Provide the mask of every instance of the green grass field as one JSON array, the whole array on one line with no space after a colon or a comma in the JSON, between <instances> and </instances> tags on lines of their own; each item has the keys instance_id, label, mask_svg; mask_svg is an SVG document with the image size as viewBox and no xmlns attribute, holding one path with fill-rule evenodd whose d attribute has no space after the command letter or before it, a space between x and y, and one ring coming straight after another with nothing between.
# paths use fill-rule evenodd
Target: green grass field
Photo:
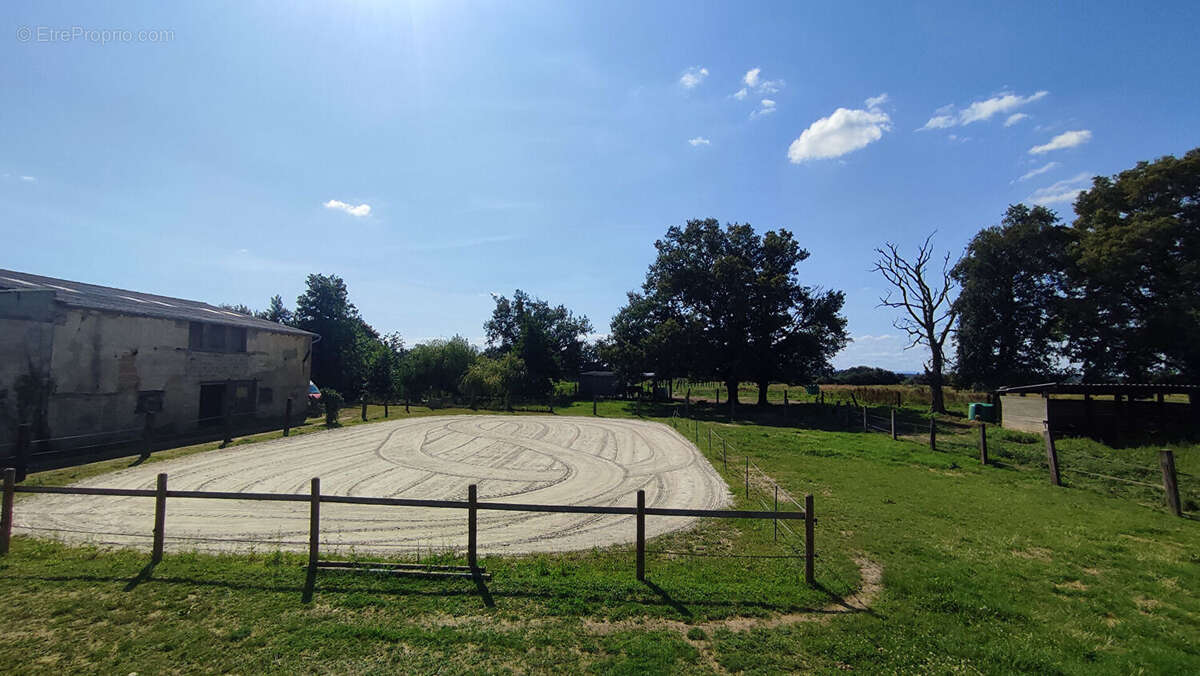
<instances>
[{"instance_id":1,"label":"green grass field","mask_svg":"<svg viewBox=\"0 0 1200 676\"><path fill-rule=\"evenodd\" d=\"M996 466L981 467L973 454L973 428L960 420L947 420L940 451L931 451L918 439L893 441L885 435L840 430L830 421L798 427L778 411L747 412L730 423L709 407L691 407L701 422L700 447L721 470L720 448L707 448L708 426L734 444L727 479L744 506L738 464L743 452L793 495L816 495L818 588L804 587L801 560L775 557L794 551L773 541L771 522L716 521L648 543L653 552L690 552L704 556L655 553L648 558L648 585L635 582L631 548L483 560L493 579L482 589L469 580L437 581L323 572L305 604L302 557L267 550L249 555L172 554L146 574L147 552L100 550L17 537L0 566L0 669L9 672L205 672L668 673L836 671L903 672L1197 673L1200 667L1200 523L1170 516L1151 489L1115 490L1065 474L1068 487L1051 487L1040 464L1037 437L995 431L992 445ZM1087 456L1137 466L1153 461L1154 448L1113 450L1081 439L1060 442L1065 468ZM127 459L30 476L31 483L60 484L129 464ZM675 407L601 401L601 416L653 415L670 425ZM1181 473L1200 474L1195 446L1180 446L1176 454ZM555 410L558 415L591 415L591 402ZM211 444L158 453L154 459L210 450ZM1185 495L1195 495L1195 478L1180 478ZM344 424L359 424L355 409L344 411ZM412 415L463 413L412 408ZM696 422L684 421L680 431L694 436Z\"/></svg>"}]
</instances>

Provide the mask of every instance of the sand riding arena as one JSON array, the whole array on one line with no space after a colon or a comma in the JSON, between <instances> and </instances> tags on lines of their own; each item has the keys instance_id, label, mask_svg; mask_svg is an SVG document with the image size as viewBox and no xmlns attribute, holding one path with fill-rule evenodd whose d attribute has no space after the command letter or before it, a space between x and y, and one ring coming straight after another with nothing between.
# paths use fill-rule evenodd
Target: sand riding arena
<instances>
[{"instance_id":1,"label":"sand riding arena","mask_svg":"<svg viewBox=\"0 0 1200 676\"><path fill-rule=\"evenodd\" d=\"M567 505L634 506L637 490L645 490L647 507L721 509L731 501L726 484L695 447L667 425L643 421L541 416L520 417L479 415L417 418L359 426L219 450L126 469L75 484L91 487L154 489L159 472L168 473L170 489L267 493L305 493L312 477L320 477L322 495L463 500L474 483L481 501ZM194 499L169 502L167 550L306 550L310 508L305 503ZM460 509L331 504L322 506L321 547L335 551L392 554L431 549L460 550L466 542L467 524ZM115 546L143 547L155 514L153 498L38 494L20 502L15 512L14 531L73 542L92 542ZM497 553L577 550L634 541L633 516L487 511L479 514L479 551ZM695 521L688 517L661 517L647 521L648 538L687 527Z\"/></svg>"}]
</instances>

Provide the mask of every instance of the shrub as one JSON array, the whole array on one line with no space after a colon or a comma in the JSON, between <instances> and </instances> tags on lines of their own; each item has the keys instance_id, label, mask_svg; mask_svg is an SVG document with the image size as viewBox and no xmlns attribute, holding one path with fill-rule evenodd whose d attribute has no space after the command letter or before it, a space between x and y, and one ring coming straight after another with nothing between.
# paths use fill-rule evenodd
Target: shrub
<instances>
[{"instance_id":1,"label":"shrub","mask_svg":"<svg viewBox=\"0 0 1200 676\"><path fill-rule=\"evenodd\" d=\"M327 427L334 427L339 426L338 417L339 411L344 402L343 396L337 391L333 389L327 388L321 390L321 400L324 406L325 414L325 423Z\"/></svg>"}]
</instances>

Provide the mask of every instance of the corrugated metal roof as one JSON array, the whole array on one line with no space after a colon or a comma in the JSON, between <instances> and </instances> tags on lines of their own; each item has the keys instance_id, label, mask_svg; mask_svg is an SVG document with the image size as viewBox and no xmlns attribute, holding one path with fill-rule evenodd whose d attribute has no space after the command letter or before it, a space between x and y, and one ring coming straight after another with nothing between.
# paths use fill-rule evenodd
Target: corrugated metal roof
<instances>
[{"instance_id":1,"label":"corrugated metal roof","mask_svg":"<svg viewBox=\"0 0 1200 676\"><path fill-rule=\"evenodd\" d=\"M131 315L196 321L245 327L281 333L315 335L303 330L221 308L202 302L144 293L0 269L0 290L30 290L41 289L54 291L56 301L67 306Z\"/></svg>"},{"instance_id":2,"label":"corrugated metal roof","mask_svg":"<svg viewBox=\"0 0 1200 676\"><path fill-rule=\"evenodd\" d=\"M997 393L1028 393L1032 392L1054 394L1128 394L1147 393L1151 394L1192 393L1200 392L1200 385L1192 384L1149 384L1127 383L1065 383L1051 382L1030 385L1001 387L997 389Z\"/></svg>"}]
</instances>

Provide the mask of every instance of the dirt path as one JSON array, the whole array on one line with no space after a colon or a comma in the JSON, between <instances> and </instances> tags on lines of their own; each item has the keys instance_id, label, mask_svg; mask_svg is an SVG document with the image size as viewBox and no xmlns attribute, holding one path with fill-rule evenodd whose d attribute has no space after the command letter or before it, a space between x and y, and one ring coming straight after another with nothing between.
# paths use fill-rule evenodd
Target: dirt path
<instances>
[{"instance_id":1,"label":"dirt path","mask_svg":"<svg viewBox=\"0 0 1200 676\"><path fill-rule=\"evenodd\" d=\"M473 483L482 501L633 506L637 489L645 489L648 507L721 508L729 503L728 488L694 446L668 426L644 421L565 417L515 417L482 415L424 418L386 422L220 450L124 470L82 482L84 486L153 489L158 472L169 473L169 489L307 494L311 477L320 476L324 494L462 500ZM230 551L279 547L299 551L306 549L309 505L302 503L175 499L167 501L167 549L216 549ZM417 548L459 550L466 545L466 516L464 510L325 504L321 508L323 547L348 552L398 553ZM41 495L21 503L15 514L15 530L77 542L87 541L147 548L153 520L153 498ZM479 518L479 545L482 552L519 552L575 550L633 541L634 517L482 511ZM647 518L648 538L689 526L694 519L674 517Z\"/></svg>"}]
</instances>

